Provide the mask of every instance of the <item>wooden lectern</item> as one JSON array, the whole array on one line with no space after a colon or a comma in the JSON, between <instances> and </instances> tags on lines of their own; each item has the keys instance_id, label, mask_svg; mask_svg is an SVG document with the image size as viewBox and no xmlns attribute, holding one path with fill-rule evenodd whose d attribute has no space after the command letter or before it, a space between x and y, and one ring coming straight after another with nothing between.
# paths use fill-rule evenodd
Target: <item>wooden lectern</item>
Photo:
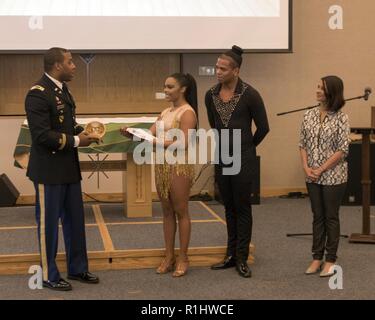
<instances>
[{"instance_id":1,"label":"wooden lectern","mask_svg":"<svg viewBox=\"0 0 375 320\"><path fill-rule=\"evenodd\" d=\"M371 234L371 217L370 213L371 207L371 190L370 167L371 164L370 159L370 136L375 133L375 128L352 128L351 131L356 134L361 134L362 136L362 191L363 223L362 234L352 234L349 239L349 242L354 243L368 243L375 244L375 234Z\"/></svg>"},{"instance_id":2,"label":"wooden lectern","mask_svg":"<svg viewBox=\"0 0 375 320\"><path fill-rule=\"evenodd\" d=\"M129 218L152 217L152 197L151 174L151 164L136 165L132 153L127 153L127 171L123 173L123 190L125 191L124 200L125 215Z\"/></svg>"}]
</instances>

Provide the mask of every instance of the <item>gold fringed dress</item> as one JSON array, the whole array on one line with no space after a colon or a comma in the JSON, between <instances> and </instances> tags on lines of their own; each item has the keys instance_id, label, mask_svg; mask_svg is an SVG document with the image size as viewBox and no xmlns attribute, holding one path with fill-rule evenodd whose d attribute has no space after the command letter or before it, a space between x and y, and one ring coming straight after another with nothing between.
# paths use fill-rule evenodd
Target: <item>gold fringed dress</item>
<instances>
[{"instance_id":1,"label":"gold fringed dress","mask_svg":"<svg viewBox=\"0 0 375 320\"><path fill-rule=\"evenodd\" d=\"M186 150L184 151L185 155L183 161L179 161L175 164L170 164L166 163L165 158L163 164L155 164L155 183L160 195L164 199L168 199L169 197L171 186L171 182L174 175L187 177L190 181L190 187L193 184L195 176L195 164L188 164L188 151ZM159 121L163 121L164 125L164 136L168 130L173 129L180 129L180 124L181 118L185 111L191 110L195 113L194 109L189 105L185 105L175 109L171 107L167 109L162 112ZM169 151L165 150L165 155Z\"/></svg>"}]
</instances>

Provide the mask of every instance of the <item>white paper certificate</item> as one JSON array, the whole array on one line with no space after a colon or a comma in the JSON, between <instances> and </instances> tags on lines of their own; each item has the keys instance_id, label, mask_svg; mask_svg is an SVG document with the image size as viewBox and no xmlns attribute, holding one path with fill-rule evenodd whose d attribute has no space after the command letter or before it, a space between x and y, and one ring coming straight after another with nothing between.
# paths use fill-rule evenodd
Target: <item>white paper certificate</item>
<instances>
[{"instance_id":1,"label":"white paper certificate","mask_svg":"<svg viewBox=\"0 0 375 320\"><path fill-rule=\"evenodd\" d=\"M152 142L156 137L151 134L143 129L139 128L127 128L127 131L135 136L136 136L144 140Z\"/></svg>"}]
</instances>

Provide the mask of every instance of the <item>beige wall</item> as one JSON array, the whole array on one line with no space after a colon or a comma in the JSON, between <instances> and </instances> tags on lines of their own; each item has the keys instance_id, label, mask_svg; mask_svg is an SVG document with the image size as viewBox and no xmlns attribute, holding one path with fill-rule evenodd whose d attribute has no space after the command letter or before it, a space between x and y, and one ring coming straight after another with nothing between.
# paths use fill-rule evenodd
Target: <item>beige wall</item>
<instances>
[{"instance_id":1,"label":"beige wall","mask_svg":"<svg viewBox=\"0 0 375 320\"><path fill-rule=\"evenodd\" d=\"M336 74L343 78L346 88L346 97L359 96L367 85L375 89L375 43L372 34L375 29L375 21L373 15L375 11L375 1L369 0L354 1L350 0L337 1L317 0L294 0L294 27L293 54L249 54L245 56L241 73L243 79L251 84L259 90L265 101L271 128L271 132L258 150L262 158L261 182L262 188L266 189L303 187L304 181L300 165L298 149L299 128L303 112L283 117L276 117L277 113L315 104L315 88L320 78L325 75ZM371 122L371 105L375 105L374 94L367 103L363 101L349 102L344 110L349 114L351 126L369 126ZM328 27L329 7L335 4L343 5L344 11L344 30L333 31ZM185 69L197 73L198 65L209 65L215 63L216 55L186 55L184 59L185 63ZM215 83L214 79L199 77L201 105L203 105L204 91ZM201 117L202 123L207 121L204 113ZM216 31L216 36L220 37L220 32Z\"/></svg>"},{"instance_id":2,"label":"beige wall","mask_svg":"<svg viewBox=\"0 0 375 320\"><path fill-rule=\"evenodd\" d=\"M375 42L372 34L375 29L373 14L375 10L375 1L371 0L354 1L350 0L294 0L294 33L293 54L245 54L241 77L258 89L265 100L272 131L258 150L262 158L261 185L264 190L299 188L304 186L303 175L300 166L297 144L302 113L281 117L275 115L280 112L315 103L315 89L318 81L323 75L336 74L344 79L347 97L357 96L363 92L364 87L369 86L375 89ZM0 174L5 171L23 195L32 193L32 188L21 171L12 167L13 146L17 137L19 119L10 120L0 120L0 146L1 150L0 161ZM199 65L214 65L217 54L184 54L184 71L192 73L198 79L200 103L200 122L202 127L208 127L203 99L205 91L215 83L215 78L197 76ZM351 102L343 109L349 114L351 126L369 126L371 122L371 106L375 104L373 95L368 102L361 101ZM344 30L331 31L328 27L329 7L336 4L342 5L344 9ZM99 191L93 181L84 181L84 187L87 192L119 192L121 188L121 178L115 173L111 182L104 182ZM220 37L220 30L214 30L213 36Z\"/></svg>"}]
</instances>

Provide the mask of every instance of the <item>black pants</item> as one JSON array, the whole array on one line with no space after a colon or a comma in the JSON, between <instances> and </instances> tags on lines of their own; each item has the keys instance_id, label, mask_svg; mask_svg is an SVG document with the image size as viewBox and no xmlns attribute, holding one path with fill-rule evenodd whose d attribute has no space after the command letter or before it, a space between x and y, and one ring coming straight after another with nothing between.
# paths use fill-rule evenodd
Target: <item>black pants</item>
<instances>
[{"instance_id":1,"label":"black pants","mask_svg":"<svg viewBox=\"0 0 375 320\"><path fill-rule=\"evenodd\" d=\"M336 263L337 257L337 253L340 237L340 232L339 209L343 199L346 188L346 184L328 186L309 183L308 182L307 187L311 203L311 206L313 214L313 242L312 251L314 260L322 260L326 250L326 262Z\"/></svg>"},{"instance_id":2,"label":"black pants","mask_svg":"<svg viewBox=\"0 0 375 320\"><path fill-rule=\"evenodd\" d=\"M251 163L242 163L241 170L239 174L231 176L222 175L222 168L216 165L215 174L220 193L224 203L227 226L228 241L227 244L227 255L235 257L239 262L246 262L249 255L249 247L251 240L253 219L252 219L251 196L252 175L251 171L252 167Z\"/></svg>"}]
</instances>

